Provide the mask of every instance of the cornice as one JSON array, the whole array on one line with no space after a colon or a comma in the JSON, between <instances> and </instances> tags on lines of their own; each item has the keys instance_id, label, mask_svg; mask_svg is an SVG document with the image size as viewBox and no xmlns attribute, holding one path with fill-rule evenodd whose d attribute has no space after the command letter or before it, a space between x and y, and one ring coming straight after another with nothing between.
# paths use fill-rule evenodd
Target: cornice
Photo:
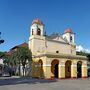
<instances>
[{"instance_id":1,"label":"cornice","mask_svg":"<svg viewBox=\"0 0 90 90\"><path fill-rule=\"evenodd\" d=\"M52 58L59 58L72 59L76 59L79 60L77 59L82 60L87 60L89 59L85 56L73 55L68 54L64 54L58 53L59 54L53 53L45 53L47 54L42 54L34 56L32 57L35 58L45 57Z\"/></svg>"}]
</instances>

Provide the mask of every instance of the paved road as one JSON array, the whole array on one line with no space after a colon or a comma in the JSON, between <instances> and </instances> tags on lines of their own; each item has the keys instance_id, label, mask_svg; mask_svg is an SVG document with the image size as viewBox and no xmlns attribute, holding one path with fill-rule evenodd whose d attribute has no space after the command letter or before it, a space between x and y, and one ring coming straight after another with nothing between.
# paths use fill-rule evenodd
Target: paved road
<instances>
[{"instance_id":1,"label":"paved road","mask_svg":"<svg viewBox=\"0 0 90 90\"><path fill-rule=\"evenodd\" d=\"M5 77L7 78L0 78L0 90L90 90L90 78L88 79L81 79L73 80L69 79L65 80L45 80L41 79L37 80L39 79L24 78L17 78L13 77L15 78L11 78Z\"/></svg>"}]
</instances>

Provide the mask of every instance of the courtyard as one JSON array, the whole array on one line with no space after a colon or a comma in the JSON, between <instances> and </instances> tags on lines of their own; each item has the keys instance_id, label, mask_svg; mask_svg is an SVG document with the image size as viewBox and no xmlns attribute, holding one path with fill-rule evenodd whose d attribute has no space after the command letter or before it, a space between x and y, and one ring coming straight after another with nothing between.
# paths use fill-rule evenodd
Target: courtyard
<instances>
[{"instance_id":1,"label":"courtyard","mask_svg":"<svg viewBox=\"0 0 90 90\"><path fill-rule=\"evenodd\" d=\"M0 90L90 90L90 78L84 79L65 79L61 80L57 79L51 80L37 79L27 77L27 78L12 77L3 77L5 78L1 77L0 78Z\"/></svg>"}]
</instances>

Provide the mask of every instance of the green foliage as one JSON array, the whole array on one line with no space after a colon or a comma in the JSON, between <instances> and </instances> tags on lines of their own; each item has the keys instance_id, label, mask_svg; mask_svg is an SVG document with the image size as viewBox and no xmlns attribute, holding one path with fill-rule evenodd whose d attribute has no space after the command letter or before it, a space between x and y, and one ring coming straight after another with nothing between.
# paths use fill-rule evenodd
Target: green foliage
<instances>
[{"instance_id":1,"label":"green foliage","mask_svg":"<svg viewBox=\"0 0 90 90\"><path fill-rule=\"evenodd\" d=\"M88 57L88 61L90 62L90 54L86 57Z\"/></svg>"},{"instance_id":2,"label":"green foliage","mask_svg":"<svg viewBox=\"0 0 90 90\"><path fill-rule=\"evenodd\" d=\"M3 57L5 54L5 52L0 52L0 57Z\"/></svg>"},{"instance_id":3,"label":"green foliage","mask_svg":"<svg viewBox=\"0 0 90 90\"><path fill-rule=\"evenodd\" d=\"M29 47L20 47L15 51L13 51L11 55L5 55L4 58L4 63L15 65L17 65L21 62L22 64L23 62L26 63L26 60L31 61L32 60L32 56L31 51L27 48Z\"/></svg>"},{"instance_id":4,"label":"green foliage","mask_svg":"<svg viewBox=\"0 0 90 90\"><path fill-rule=\"evenodd\" d=\"M88 61L90 61L90 53L82 52L83 51L79 52L76 52L77 55L87 56L88 57Z\"/></svg>"},{"instance_id":5,"label":"green foliage","mask_svg":"<svg viewBox=\"0 0 90 90\"><path fill-rule=\"evenodd\" d=\"M17 59L18 60L22 63L26 63L26 60L31 61L32 60L32 56L31 51L27 48L29 47L21 47L17 49L18 50L14 52L14 55Z\"/></svg>"},{"instance_id":6,"label":"green foliage","mask_svg":"<svg viewBox=\"0 0 90 90\"><path fill-rule=\"evenodd\" d=\"M3 57L4 59L3 63L6 64L6 63L9 64L10 60L10 56L6 55Z\"/></svg>"},{"instance_id":7,"label":"green foliage","mask_svg":"<svg viewBox=\"0 0 90 90\"><path fill-rule=\"evenodd\" d=\"M3 58L4 59L4 63L8 63L9 60L9 56L4 53L6 52L0 52L0 58Z\"/></svg>"},{"instance_id":8,"label":"green foliage","mask_svg":"<svg viewBox=\"0 0 90 90\"><path fill-rule=\"evenodd\" d=\"M19 70L18 75L20 75L20 67L22 63L23 66L23 74L24 76L25 66L27 64L27 60L29 65L31 68L31 62L29 61L32 61L32 54L28 47L20 47L18 48L17 48L11 51L11 54L9 55L6 54L4 57L4 63L8 65L8 66L15 67L19 67Z\"/></svg>"},{"instance_id":9,"label":"green foliage","mask_svg":"<svg viewBox=\"0 0 90 90\"><path fill-rule=\"evenodd\" d=\"M81 52L76 52L77 55L88 56L90 54L85 52L79 51Z\"/></svg>"},{"instance_id":10,"label":"green foliage","mask_svg":"<svg viewBox=\"0 0 90 90\"><path fill-rule=\"evenodd\" d=\"M21 47L17 49L18 50L13 53L13 54L16 59L15 63L16 61L16 65L18 61L19 67L19 76L20 74L20 64L24 65L23 66L23 75L24 77L25 66L28 60L28 63L30 63L30 62L32 59L32 54L30 50L29 51L28 47ZM14 59L13 58L13 60L14 60ZM30 65L31 64L29 64L29 65Z\"/></svg>"}]
</instances>

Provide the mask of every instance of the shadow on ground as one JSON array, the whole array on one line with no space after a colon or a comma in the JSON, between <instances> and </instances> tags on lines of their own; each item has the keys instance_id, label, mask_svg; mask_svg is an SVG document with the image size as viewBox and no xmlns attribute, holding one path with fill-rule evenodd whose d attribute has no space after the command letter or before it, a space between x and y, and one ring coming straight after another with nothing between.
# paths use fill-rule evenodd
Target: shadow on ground
<instances>
[{"instance_id":1,"label":"shadow on ground","mask_svg":"<svg viewBox=\"0 0 90 90\"><path fill-rule=\"evenodd\" d=\"M52 80L38 79L27 77L23 77L21 78L12 78L4 79L0 79L0 86L8 85L12 85L23 84L31 84L44 83L50 83L57 82L57 80L56 79Z\"/></svg>"}]
</instances>

